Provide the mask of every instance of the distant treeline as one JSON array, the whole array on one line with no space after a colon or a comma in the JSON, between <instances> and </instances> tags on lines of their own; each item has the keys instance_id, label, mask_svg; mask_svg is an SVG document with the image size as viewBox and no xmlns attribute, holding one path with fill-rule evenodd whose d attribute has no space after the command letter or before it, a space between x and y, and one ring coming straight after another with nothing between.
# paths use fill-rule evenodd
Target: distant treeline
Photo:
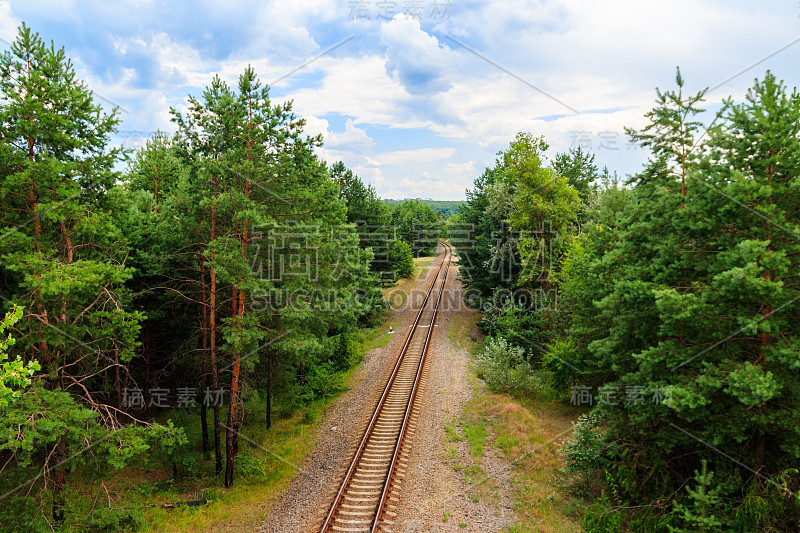
<instances>
[{"instance_id":1,"label":"distant treeline","mask_svg":"<svg viewBox=\"0 0 800 533\"><path fill-rule=\"evenodd\" d=\"M460 207L466 202L464 201L430 200L414 198L414 200L421 202L442 213L445 218L449 218L453 215L458 214ZM402 204L406 200L384 199L387 204L394 206Z\"/></svg>"}]
</instances>

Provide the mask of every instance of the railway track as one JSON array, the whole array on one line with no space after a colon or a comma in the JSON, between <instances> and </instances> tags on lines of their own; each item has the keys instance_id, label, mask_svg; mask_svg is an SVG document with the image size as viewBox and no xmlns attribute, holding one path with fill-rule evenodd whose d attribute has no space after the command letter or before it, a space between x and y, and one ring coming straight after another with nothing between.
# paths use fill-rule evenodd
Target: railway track
<instances>
[{"instance_id":1,"label":"railway track","mask_svg":"<svg viewBox=\"0 0 800 533\"><path fill-rule=\"evenodd\" d=\"M433 328L445 285L453 247L443 242L444 249L442 260L414 322L351 463L321 527L321 532L390 532L394 523L396 495L400 480L404 474L404 455L408 447L407 442L412 433L416 415L416 403L425 365L426 354L433 334Z\"/></svg>"}]
</instances>

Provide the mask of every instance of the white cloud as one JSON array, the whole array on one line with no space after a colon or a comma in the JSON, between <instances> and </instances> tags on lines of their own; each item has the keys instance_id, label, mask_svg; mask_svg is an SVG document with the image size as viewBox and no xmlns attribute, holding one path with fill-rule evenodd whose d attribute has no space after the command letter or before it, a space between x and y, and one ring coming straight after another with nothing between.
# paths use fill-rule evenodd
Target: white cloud
<instances>
[{"instance_id":1,"label":"white cloud","mask_svg":"<svg viewBox=\"0 0 800 533\"><path fill-rule=\"evenodd\" d=\"M365 153L374 145L374 140L367 134L365 130L357 128L351 119L347 119L344 132L340 133L329 133L326 138L326 145L332 149L342 151L349 151L359 153Z\"/></svg>"},{"instance_id":2,"label":"white cloud","mask_svg":"<svg viewBox=\"0 0 800 533\"><path fill-rule=\"evenodd\" d=\"M294 100L295 108L299 114L321 116L333 113L356 118L355 123L389 124L396 126L400 111L397 105L407 100L408 96L399 84L388 76L384 67L384 59L377 55L365 55L356 57L324 58L313 64L325 75L318 87L301 88L292 92L288 99Z\"/></svg>"},{"instance_id":3,"label":"white cloud","mask_svg":"<svg viewBox=\"0 0 800 533\"><path fill-rule=\"evenodd\" d=\"M450 199L459 199L463 197L464 193L464 186L458 182L451 179L446 179L434 174L427 172L422 172L418 178L404 177L399 180L392 180L388 188L384 193L384 197L389 198L400 199L412 197L428 197L445 200Z\"/></svg>"},{"instance_id":4,"label":"white cloud","mask_svg":"<svg viewBox=\"0 0 800 533\"><path fill-rule=\"evenodd\" d=\"M403 186L388 190L387 197L400 198L416 196L429 197L440 199L463 199L465 188L470 188L478 172L474 160L461 163L447 163L436 171L422 171L418 178L408 177L403 178L400 183ZM416 191L423 191L417 195Z\"/></svg>"},{"instance_id":5,"label":"white cloud","mask_svg":"<svg viewBox=\"0 0 800 533\"><path fill-rule=\"evenodd\" d=\"M456 148L447 147L445 148L428 148L386 152L375 156L375 160L382 165L396 165L425 164L448 159L456 152Z\"/></svg>"},{"instance_id":6,"label":"white cloud","mask_svg":"<svg viewBox=\"0 0 800 533\"><path fill-rule=\"evenodd\" d=\"M214 70L217 65L203 58L202 54L188 43L180 41L163 32L158 32L149 34L123 38L116 36L112 37L113 46L122 56L133 55L145 57L153 61L159 70L159 76L155 83L162 86L166 89L174 89L178 85L203 86L210 82L209 72Z\"/></svg>"},{"instance_id":7,"label":"white cloud","mask_svg":"<svg viewBox=\"0 0 800 533\"><path fill-rule=\"evenodd\" d=\"M309 136L322 135L324 139L327 137L328 133L329 124L327 120L311 115L302 117L305 121L304 133Z\"/></svg>"},{"instance_id":8,"label":"white cloud","mask_svg":"<svg viewBox=\"0 0 800 533\"><path fill-rule=\"evenodd\" d=\"M0 1L0 38L8 42L13 42L17 34L17 28L20 24L20 22L14 15L8 2Z\"/></svg>"},{"instance_id":9,"label":"white cloud","mask_svg":"<svg viewBox=\"0 0 800 533\"><path fill-rule=\"evenodd\" d=\"M690 93L722 81L794 39L800 29L798 5L776 0L677 0L667 3L615 0L590 3L580 0L547 1L467 0L452 3L449 20L431 21L427 5L422 22L400 14L389 21L349 20L350 5L339 0L201 2L193 6L194 16L182 22L161 15L174 12L157 3L121 8L116 3L94 10L68 0L56 0L34 12L0 0L0 38L13 39L21 13L44 37L71 46L45 30L53 20L84 20L117 33L114 43L120 51L152 60L154 84L142 89L135 68L118 69L116 77L90 70L72 53L91 89L132 111L123 115L123 129L170 128L168 107L185 108L184 91L198 96L216 72L231 84L250 63L264 82L272 82L350 34L356 38L282 81L272 93L275 100L294 100L294 112L307 119L306 132L326 137L320 155L330 162L341 159L386 196L422 196L458 198L484 166L493 164L496 150L504 149L519 130L543 134L551 145L550 155L574 145L579 134L590 137L599 163L634 171L644 155L627 149L623 126L642 127L644 113L654 104L655 86L672 89L675 65L680 65ZM791 86L800 85L795 66L799 43L715 91L712 102L730 94L740 98L753 79L770 67ZM348 116L343 131L332 132L325 117ZM616 150L598 147L603 132L616 141ZM488 62L446 38L455 37L489 60ZM231 21L241 21L239 34L230 36ZM578 115L546 94L582 112ZM494 61L526 82L496 67ZM176 83L192 87L177 91Z\"/></svg>"},{"instance_id":10,"label":"white cloud","mask_svg":"<svg viewBox=\"0 0 800 533\"><path fill-rule=\"evenodd\" d=\"M409 93L426 95L447 90L450 86L448 71L452 67L451 63L455 56L448 54L449 48L440 46L438 40L421 29L420 22L409 15L398 14L390 21L381 25L381 43L385 46L386 62L386 70L394 79L399 81Z\"/></svg>"}]
</instances>

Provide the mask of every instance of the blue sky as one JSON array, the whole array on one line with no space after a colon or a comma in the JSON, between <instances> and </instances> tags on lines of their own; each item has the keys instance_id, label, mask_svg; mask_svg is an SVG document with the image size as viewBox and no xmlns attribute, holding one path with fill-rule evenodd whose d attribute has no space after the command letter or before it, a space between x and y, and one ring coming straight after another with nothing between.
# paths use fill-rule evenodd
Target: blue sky
<instances>
[{"instance_id":1,"label":"blue sky","mask_svg":"<svg viewBox=\"0 0 800 533\"><path fill-rule=\"evenodd\" d=\"M655 97L655 87L672 88L675 68L679 64L690 92L720 85L707 95L712 110L728 95L740 101L754 79L770 69L791 87L800 85L800 42L789 45L800 38L800 7L796 1L678 0L667 2L625 0L587 1L440 0L198 1L14 1L0 1L0 39L11 41L21 20L68 52L80 75L97 94L121 107L122 126L116 141L134 148L157 129L172 131L169 108L185 109L187 94L199 95L215 74L232 83L249 63L271 88L274 100L294 100L295 113L307 119L307 131L326 138L319 155L331 162L341 159L386 198L425 197L460 200L471 183L520 130L546 136L551 155L579 145L596 153L597 162L624 175L638 171L647 153L626 141L624 126L641 127Z\"/></svg>"}]
</instances>

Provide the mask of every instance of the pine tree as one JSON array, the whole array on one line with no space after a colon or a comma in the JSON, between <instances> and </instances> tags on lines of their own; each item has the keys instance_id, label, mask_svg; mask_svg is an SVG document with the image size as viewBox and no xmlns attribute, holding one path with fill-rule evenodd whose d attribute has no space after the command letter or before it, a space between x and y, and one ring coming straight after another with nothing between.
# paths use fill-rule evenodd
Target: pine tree
<instances>
[{"instance_id":1,"label":"pine tree","mask_svg":"<svg viewBox=\"0 0 800 533\"><path fill-rule=\"evenodd\" d=\"M270 100L268 87L263 87L250 67L240 77L235 91L216 78L200 100L191 98L187 117L174 113L185 158L195 167L203 197L199 205L207 207L210 231L203 245L204 265L200 272L208 271L208 347L214 388L224 382L215 372L221 353L229 355L230 381L226 443L225 485L233 485L239 431L245 415L244 401L252 389L250 374L258 365L265 370L266 422L270 427L273 374L280 367L297 369L301 383L308 368L314 373L329 348L328 333L354 327L356 319L374 308L374 300L352 298L368 276L368 266L373 254L360 249L355 225L347 225L345 203L337 197L341 189L312 151L321 139L302 135L304 122L293 115L290 103L275 104ZM217 301L221 291L229 295L227 310ZM221 426L215 410L215 427ZM206 283L198 284L204 295Z\"/></svg>"},{"instance_id":2,"label":"pine tree","mask_svg":"<svg viewBox=\"0 0 800 533\"><path fill-rule=\"evenodd\" d=\"M763 499L777 484L769 481L791 466L798 456L796 357L797 276L799 227L797 191L800 101L770 74L753 86L745 103L726 106L722 123L711 129L703 145L685 134L694 130L675 120L650 139L666 164L649 166L637 180L629 203L582 239L570 253L566 271L569 282L564 284L572 322L558 354L577 353L582 382L624 390L640 387L643 400L637 405L620 401L595 407L607 423L603 441L619 447L608 458L608 470L628 480L653 490L628 493L626 497L644 505L674 491L689 479L692 466L720 451L737 460L718 464L715 474L723 495L735 501L741 497L730 488L744 483ZM770 511L772 524L795 519L798 510L793 502L785 500ZM680 103L678 94L671 100L676 107L690 113L691 104ZM725 522L735 516L730 508L716 518ZM684 148L698 143L691 157ZM686 186L678 190L675 186L679 178ZM763 487L753 471L767 481ZM659 483L640 483L658 477Z\"/></svg>"},{"instance_id":3,"label":"pine tree","mask_svg":"<svg viewBox=\"0 0 800 533\"><path fill-rule=\"evenodd\" d=\"M595 163L595 154L591 154L583 151L580 147L569 150L567 153L558 153L552 162L552 167L555 172L568 180L568 184L576 190L580 195L582 200L586 201L589 197L598 187L601 176Z\"/></svg>"},{"instance_id":4,"label":"pine tree","mask_svg":"<svg viewBox=\"0 0 800 533\"><path fill-rule=\"evenodd\" d=\"M112 405L110 388L105 378L107 369L118 369L134 356L142 314L126 310L130 298L124 287L132 272L125 264L127 253L120 233L107 209L109 191L118 177L113 168L121 151L108 148L109 138L119 122L115 111L107 115L94 100L91 92L77 77L63 49L45 45L39 36L23 25L12 47L0 57L0 159L3 163L0 178L0 217L4 231L0 237L3 300L25 308L14 350L30 362L37 361L43 370L20 399L4 409L0 449L9 450L23 470L35 457L43 459L43 470L52 482L52 517L58 523L64 522L66 467L61 467L72 449L82 449L87 439L120 434L120 447L141 445L123 442L119 409ZM136 436L134 427L124 433Z\"/></svg>"},{"instance_id":5,"label":"pine tree","mask_svg":"<svg viewBox=\"0 0 800 533\"><path fill-rule=\"evenodd\" d=\"M644 115L651 122L643 130L639 131L629 128L625 128L632 141L651 149L650 172L645 173L638 179L641 181L660 168L666 169L671 175L680 179L680 194L686 195L685 178L697 135L704 125L700 122L691 119L703 110L697 106L703 102L707 89L702 90L692 96L683 96L683 88L685 83L677 67L675 79L678 90L662 91L657 88L656 107Z\"/></svg>"}]
</instances>

